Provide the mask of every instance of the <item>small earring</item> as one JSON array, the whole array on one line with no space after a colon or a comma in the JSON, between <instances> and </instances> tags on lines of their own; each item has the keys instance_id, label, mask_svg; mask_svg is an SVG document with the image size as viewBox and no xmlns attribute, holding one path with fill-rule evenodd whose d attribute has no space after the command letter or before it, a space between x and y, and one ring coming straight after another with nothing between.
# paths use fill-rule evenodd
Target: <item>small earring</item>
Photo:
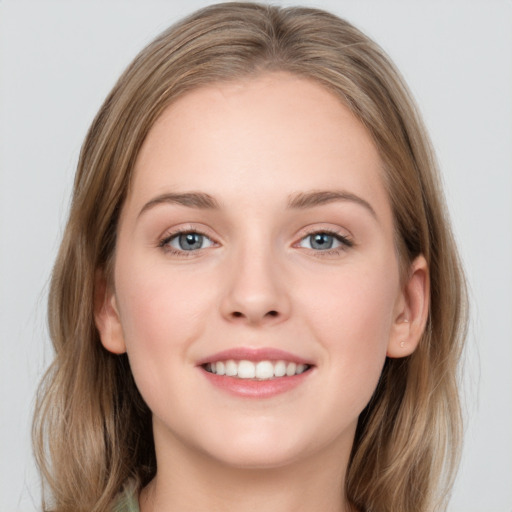
<instances>
[{"instance_id":1,"label":"small earring","mask_svg":"<svg viewBox=\"0 0 512 512\"><path fill-rule=\"evenodd\" d=\"M403 348L405 347L405 341L401 341L400 343L400 347Z\"/></svg>"}]
</instances>

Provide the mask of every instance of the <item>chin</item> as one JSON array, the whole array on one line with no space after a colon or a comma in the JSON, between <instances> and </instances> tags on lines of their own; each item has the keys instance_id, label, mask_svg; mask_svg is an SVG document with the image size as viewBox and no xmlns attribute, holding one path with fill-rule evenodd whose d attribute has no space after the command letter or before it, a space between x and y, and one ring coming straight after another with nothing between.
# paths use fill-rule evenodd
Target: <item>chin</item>
<instances>
[{"instance_id":1,"label":"chin","mask_svg":"<svg viewBox=\"0 0 512 512\"><path fill-rule=\"evenodd\" d=\"M311 456L318 450L322 449L322 442L313 436L314 442L311 442L311 436L305 431L293 431L288 424L284 425L274 424L270 426L256 423L253 427L235 431L226 428L217 439L212 439L205 450L211 458L233 468L246 469L267 469L278 468L296 463Z\"/></svg>"},{"instance_id":2,"label":"chin","mask_svg":"<svg viewBox=\"0 0 512 512\"><path fill-rule=\"evenodd\" d=\"M260 443L253 446L244 445L239 447L235 446L229 451L224 451L221 453L210 453L216 460L226 466L238 469L255 470L263 470L283 467L292 464L300 459L301 450L274 448L266 446L262 447Z\"/></svg>"}]
</instances>

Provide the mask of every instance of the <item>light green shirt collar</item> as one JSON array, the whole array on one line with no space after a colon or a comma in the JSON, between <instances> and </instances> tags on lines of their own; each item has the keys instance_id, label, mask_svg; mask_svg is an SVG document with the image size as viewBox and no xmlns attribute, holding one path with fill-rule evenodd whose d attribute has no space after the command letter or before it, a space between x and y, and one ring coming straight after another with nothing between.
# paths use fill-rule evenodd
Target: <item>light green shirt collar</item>
<instances>
[{"instance_id":1,"label":"light green shirt collar","mask_svg":"<svg viewBox=\"0 0 512 512\"><path fill-rule=\"evenodd\" d=\"M133 480L129 480L123 487L123 488L114 502L113 509L112 507L111 512L140 512L138 501L138 495L136 482Z\"/></svg>"}]
</instances>

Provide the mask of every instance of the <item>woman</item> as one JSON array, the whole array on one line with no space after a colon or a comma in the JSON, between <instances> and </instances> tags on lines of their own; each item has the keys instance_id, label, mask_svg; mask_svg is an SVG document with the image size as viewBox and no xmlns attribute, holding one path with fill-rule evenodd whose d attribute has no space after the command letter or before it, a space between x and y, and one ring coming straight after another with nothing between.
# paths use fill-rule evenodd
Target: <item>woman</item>
<instances>
[{"instance_id":1,"label":"woman","mask_svg":"<svg viewBox=\"0 0 512 512\"><path fill-rule=\"evenodd\" d=\"M129 509L154 510L240 509L402 511L443 508L459 454L460 422L456 374L464 332L464 280L451 234L429 142L405 85L381 49L347 22L312 8L283 9L246 3L221 4L199 11L162 34L139 55L117 83L95 119L84 144L77 173L70 217L54 272L50 297L50 325L57 356L42 389L35 430L41 465L56 511Z\"/></svg>"}]
</instances>

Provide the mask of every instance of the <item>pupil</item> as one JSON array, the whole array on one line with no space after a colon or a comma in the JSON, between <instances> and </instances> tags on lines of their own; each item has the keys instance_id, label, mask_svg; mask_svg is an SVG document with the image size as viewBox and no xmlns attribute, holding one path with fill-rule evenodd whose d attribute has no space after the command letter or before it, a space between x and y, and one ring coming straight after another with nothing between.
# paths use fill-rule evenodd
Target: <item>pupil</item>
<instances>
[{"instance_id":1,"label":"pupil","mask_svg":"<svg viewBox=\"0 0 512 512\"><path fill-rule=\"evenodd\" d=\"M312 248L319 249L328 249L332 247L333 243L333 236L325 233L314 234L313 239L311 244Z\"/></svg>"},{"instance_id":2,"label":"pupil","mask_svg":"<svg viewBox=\"0 0 512 512\"><path fill-rule=\"evenodd\" d=\"M189 233L180 235L179 244L182 249L188 250L197 249L201 248L202 244L202 235L195 233Z\"/></svg>"}]
</instances>

